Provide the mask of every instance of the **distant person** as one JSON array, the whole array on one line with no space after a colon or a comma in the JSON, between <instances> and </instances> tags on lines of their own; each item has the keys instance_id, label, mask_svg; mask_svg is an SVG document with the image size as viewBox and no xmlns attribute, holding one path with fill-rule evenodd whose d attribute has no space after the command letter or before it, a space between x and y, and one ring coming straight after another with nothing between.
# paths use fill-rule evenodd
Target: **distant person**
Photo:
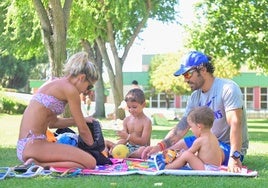
<instances>
[{"instance_id":1,"label":"distant person","mask_svg":"<svg viewBox=\"0 0 268 188\"><path fill-rule=\"evenodd\" d=\"M89 93L86 97L86 107L87 115L91 114L90 113L90 109L91 101L90 95Z\"/></svg>"},{"instance_id":2,"label":"distant person","mask_svg":"<svg viewBox=\"0 0 268 188\"><path fill-rule=\"evenodd\" d=\"M81 107L82 113L84 117L89 116L87 114L86 99L86 94L82 93L80 95L81 103Z\"/></svg>"},{"instance_id":3,"label":"distant person","mask_svg":"<svg viewBox=\"0 0 268 188\"><path fill-rule=\"evenodd\" d=\"M140 88L140 87L137 80L133 80L132 83L132 88Z\"/></svg>"},{"instance_id":4,"label":"distant person","mask_svg":"<svg viewBox=\"0 0 268 188\"><path fill-rule=\"evenodd\" d=\"M121 131L117 131L117 135L119 136L119 141L115 144L110 141L106 141L107 146L110 153L115 145L120 144L125 144L129 148L130 152L129 157L134 158L141 158L141 153L145 147L150 145L150 141L152 129L152 123L150 119L144 114L143 109L146 104L144 92L138 88L131 89L126 95L125 99L130 115L126 117L123 121L123 128Z\"/></svg>"},{"instance_id":5,"label":"distant person","mask_svg":"<svg viewBox=\"0 0 268 188\"><path fill-rule=\"evenodd\" d=\"M137 80L133 80L131 84L132 84L131 87L131 89L136 88L142 89L141 88L139 85ZM118 108L120 109L120 108L127 111L127 105L125 100L121 101L121 102Z\"/></svg>"},{"instance_id":6,"label":"distant person","mask_svg":"<svg viewBox=\"0 0 268 188\"><path fill-rule=\"evenodd\" d=\"M143 89L142 85L139 84L137 80L133 80L132 83L132 88L138 88L142 90L143 90Z\"/></svg>"},{"instance_id":7,"label":"distant person","mask_svg":"<svg viewBox=\"0 0 268 188\"><path fill-rule=\"evenodd\" d=\"M90 111L91 99L90 94L91 96L91 91L89 91L89 92L85 94L81 93L80 95L81 101L81 107L84 118L85 117L90 115Z\"/></svg>"},{"instance_id":8,"label":"distant person","mask_svg":"<svg viewBox=\"0 0 268 188\"><path fill-rule=\"evenodd\" d=\"M187 165L194 170L209 170L216 171L220 170L221 162L222 164L223 153L219 145L218 139L216 137L211 131L213 125L214 117L214 113L209 107L203 106L201 107L197 107L192 110L188 115L187 120L189 126L193 133L196 138L192 145L188 150L182 151L180 156L179 156L172 162L165 165L162 160L158 160L160 166L165 167L165 169L178 169Z\"/></svg>"},{"instance_id":9,"label":"distant person","mask_svg":"<svg viewBox=\"0 0 268 188\"><path fill-rule=\"evenodd\" d=\"M83 52L79 52L70 57L64 68L65 76L48 82L41 86L37 92L33 96L23 115L20 127L19 136L17 144L17 158L26 165L33 163L44 167L48 166L72 168L85 168L94 169L96 165L96 160L92 155L76 147L65 144L61 144L54 142L48 142L46 136L46 131L50 128L65 128L76 125L80 136L87 145L91 146L94 142L91 132L86 123L94 121L92 117L88 117L84 118L81 109L81 103L80 94L82 93L87 94L99 77L97 69L94 64L89 61L87 53ZM68 118L62 118L58 116L64 112L66 103L68 103L72 117Z\"/></svg>"},{"instance_id":10,"label":"distant person","mask_svg":"<svg viewBox=\"0 0 268 188\"><path fill-rule=\"evenodd\" d=\"M196 138L195 136L188 136L184 138L190 127L187 121L187 116L192 109L199 106L207 106L214 111L215 119L211 131L218 139L225 156L222 164L228 166L228 170L232 172L240 172L242 168L242 162L247 151L248 147L248 134L246 116L242 93L239 86L232 80L214 77L213 73L214 71L214 66L209 56L197 51L191 51L184 56L179 69L173 74L176 76L183 76L186 83L188 83L193 92L188 100L184 115L183 116L175 127L169 132L165 138L155 146L147 147L144 151L142 155L143 158L147 158L151 155L158 152L169 148L186 150L191 147Z\"/></svg>"}]
</instances>

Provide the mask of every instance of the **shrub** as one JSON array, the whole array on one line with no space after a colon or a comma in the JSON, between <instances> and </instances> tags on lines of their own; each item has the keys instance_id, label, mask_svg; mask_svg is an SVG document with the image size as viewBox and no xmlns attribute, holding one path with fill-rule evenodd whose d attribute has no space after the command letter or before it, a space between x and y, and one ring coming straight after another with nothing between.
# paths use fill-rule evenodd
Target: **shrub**
<instances>
[{"instance_id":1,"label":"shrub","mask_svg":"<svg viewBox=\"0 0 268 188\"><path fill-rule=\"evenodd\" d=\"M26 103L17 99L12 98L7 96L2 93L0 95L0 113L15 114L23 114L24 110L26 109L27 105Z\"/></svg>"}]
</instances>

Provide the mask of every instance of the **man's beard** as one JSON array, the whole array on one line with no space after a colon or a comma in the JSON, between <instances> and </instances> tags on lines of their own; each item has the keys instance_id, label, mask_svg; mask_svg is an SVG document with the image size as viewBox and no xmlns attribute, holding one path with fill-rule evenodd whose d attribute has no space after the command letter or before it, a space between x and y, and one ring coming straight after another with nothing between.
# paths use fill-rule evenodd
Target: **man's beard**
<instances>
[{"instance_id":1,"label":"man's beard","mask_svg":"<svg viewBox=\"0 0 268 188\"><path fill-rule=\"evenodd\" d=\"M203 77L202 77L200 73L199 72L197 76L198 78L196 82L187 81L189 82L187 82L190 87L192 91L198 90L199 89L203 87L201 86L203 86L205 81Z\"/></svg>"}]
</instances>

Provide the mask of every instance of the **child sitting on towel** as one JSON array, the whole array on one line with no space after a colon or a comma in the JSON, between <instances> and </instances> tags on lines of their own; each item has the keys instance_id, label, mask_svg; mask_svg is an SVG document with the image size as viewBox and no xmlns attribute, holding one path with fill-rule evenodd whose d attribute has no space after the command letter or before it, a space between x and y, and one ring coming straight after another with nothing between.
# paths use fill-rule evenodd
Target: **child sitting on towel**
<instances>
[{"instance_id":1,"label":"child sitting on towel","mask_svg":"<svg viewBox=\"0 0 268 188\"><path fill-rule=\"evenodd\" d=\"M123 129L117 132L119 140L116 144L110 141L106 140L106 146L110 155L115 145L120 144L125 144L129 149L130 153L128 157L135 158L141 158L141 154L145 147L150 145L150 141L152 129L152 123L149 117L144 114L143 109L146 105L144 92L138 88L134 88L129 91L125 97L125 101L127 105L127 108L130 114L130 115L123 120Z\"/></svg>"},{"instance_id":2,"label":"child sitting on towel","mask_svg":"<svg viewBox=\"0 0 268 188\"><path fill-rule=\"evenodd\" d=\"M202 107L198 107L192 110L189 114L187 118L188 123L194 135L197 137L193 144L189 149L182 152L180 154L175 160L170 163L165 164L162 154L156 156L156 162L159 169L178 169L187 165L194 170L214 170L212 171L218 170L223 160L223 153L219 145L218 140L215 135L211 133L211 128L213 124L214 118L214 112L209 108L205 106Z\"/></svg>"}]
</instances>

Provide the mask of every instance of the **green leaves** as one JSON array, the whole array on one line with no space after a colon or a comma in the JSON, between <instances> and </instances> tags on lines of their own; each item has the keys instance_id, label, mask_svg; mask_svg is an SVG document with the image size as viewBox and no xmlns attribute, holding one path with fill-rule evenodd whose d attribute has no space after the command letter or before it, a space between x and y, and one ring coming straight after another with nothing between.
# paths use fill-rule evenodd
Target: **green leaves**
<instances>
[{"instance_id":1,"label":"green leaves","mask_svg":"<svg viewBox=\"0 0 268 188\"><path fill-rule=\"evenodd\" d=\"M199 50L203 50L205 53L221 58L226 57L235 64L237 68L244 64L248 65L252 68L260 68L268 71L267 57L268 47L267 45L268 35L267 29L268 25L268 8L266 0L254 0L250 1L232 0L208 0L210 1L205 1L197 6L197 13L200 21L189 30L191 32L188 46Z\"/></svg>"},{"instance_id":2,"label":"green leaves","mask_svg":"<svg viewBox=\"0 0 268 188\"><path fill-rule=\"evenodd\" d=\"M0 45L0 49L4 49L9 54L11 54L16 57L22 59L28 59L38 54L43 53L43 48L41 40L40 28L38 22L39 24L37 17L36 17L31 3L27 1L19 0L14 1L8 0L4 0L6 1L1 2L0 7L1 12L2 12L1 16L3 23L0 27L0 31L2 31L2 35L0 37L1 42Z\"/></svg>"},{"instance_id":3,"label":"green leaves","mask_svg":"<svg viewBox=\"0 0 268 188\"><path fill-rule=\"evenodd\" d=\"M181 53L176 53L172 54L168 54L155 56L152 61L151 64L149 72L151 86L158 92L163 92L169 94L174 94L174 93L179 95L182 94L186 94L190 92L190 88L188 86L184 81L183 77L176 77L174 76L174 72L179 68L182 55Z\"/></svg>"}]
</instances>

